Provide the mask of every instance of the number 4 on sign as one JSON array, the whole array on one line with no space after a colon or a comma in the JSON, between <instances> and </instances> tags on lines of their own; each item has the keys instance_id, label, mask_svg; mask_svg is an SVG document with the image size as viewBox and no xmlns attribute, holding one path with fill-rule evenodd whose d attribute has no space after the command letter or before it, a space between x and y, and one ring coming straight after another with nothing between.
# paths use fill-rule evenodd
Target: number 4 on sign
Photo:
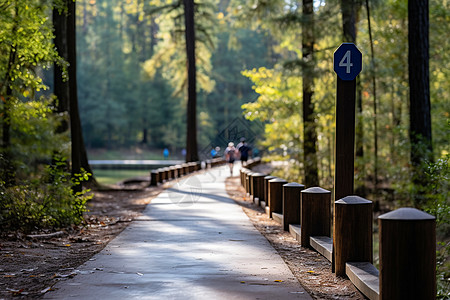
<instances>
[{"instance_id":1,"label":"number 4 on sign","mask_svg":"<svg viewBox=\"0 0 450 300\"><path fill-rule=\"evenodd\" d=\"M351 69L350 69L353 65L353 63L351 63L351 52L349 49L342 58L339 63L339 67L346 67L346 72L348 75L351 71Z\"/></svg>"},{"instance_id":2,"label":"number 4 on sign","mask_svg":"<svg viewBox=\"0 0 450 300\"><path fill-rule=\"evenodd\" d=\"M344 43L334 52L333 61L333 68L337 75L340 79L345 81L354 80L360 72L362 68L362 54L356 46L352 43Z\"/></svg>"}]
</instances>

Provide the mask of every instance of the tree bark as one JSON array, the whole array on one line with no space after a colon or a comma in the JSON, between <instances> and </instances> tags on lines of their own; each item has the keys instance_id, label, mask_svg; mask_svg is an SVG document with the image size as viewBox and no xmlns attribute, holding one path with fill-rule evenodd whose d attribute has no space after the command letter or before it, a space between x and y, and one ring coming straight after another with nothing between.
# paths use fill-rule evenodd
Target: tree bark
<instances>
[{"instance_id":1,"label":"tree bark","mask_svg":"<svg viewBox=\"0 0 450 300\"><path fill-rule=\"evenodd\" d=\"M72 152L71 156L72 164L71 173L73 177L80 173L82 168L89 173L93 174L88 161L82 134L81 120L80 120L78 104L77 81L77 75L76 68L77 64L76 55L76 8L75 1L67 0L68 9L67 20L67 51L69 66L68 70L69 80L69 103L70 125L72 148ZM73 187L74 192L80 192L82 188L81 184ZM97 185L95 179L92 175L90 178L90 184Z\"/></svg>"},{"instance_id":2,"label":"tree bark","mask_svg":"<svg viewBox=\"0 0 450 300\"><path fill-rule=\"evenodd\" d=\"M317 157L317 137L314 112L314 106L312 102L314 79L314 21L313 0L303 0L303 14L306 20L303 26L302 41L302 57L305 63L305 69L303 73L302 85L303 95L303 112L304 134L304 154L305 178L305 185L308 187L319 185Z\"/></svg>"},{"instance_id":3,"label":"tree bark","mask_svg":"<svg viewBox=\"0 0 450 300\"><path fill-rule=\"evenodd\" d=\"M408 58L409 74L410 96L410 126L411 160L414 184L421 186L426 186L426 176L424 170L424 162L433 160L432 145L431 111L430 98L429 75L429 13L428 0L410 0L408 3L408 33L409 53ZM413 200L417 206L421 200L418 194Z\"/></svg>"},{"instance_id":4,"label":"tree bark","mask_svg":"<svg viewBox=\"0 0 450 300\"><path fill-rule=\"evenodd\" d=\"M196 76L195 53L195 44L194 11L194 0L184 0L185 30L187 60L188 76L188 90L187 113L187 127L186 150L186 162L198 161L197 136L196 111Z\"/></svg>"},{"instance_id":5,"label":"tree bark","mask_svg":"<svg viewBox=\"0 0 450 300\"><path fill-rule=\"evenodd\" d=\"M17 47L13 44L10 49L7 69L5 73L4 86L6 86L5 94L1 97L3 101L2 122L2 156L0 161L1 171L1 177L4 181L6 186L12 186L15 182L15 170L11 148L11 135L10 137L11 125L10 114L13 91L10 84L11 80L11 71L15 63L17 56ZM15 33L17 29L18 12L19 14L17 3L15 3L15 15L14 24L12 30Z\"/></svg>"}]
</instances>

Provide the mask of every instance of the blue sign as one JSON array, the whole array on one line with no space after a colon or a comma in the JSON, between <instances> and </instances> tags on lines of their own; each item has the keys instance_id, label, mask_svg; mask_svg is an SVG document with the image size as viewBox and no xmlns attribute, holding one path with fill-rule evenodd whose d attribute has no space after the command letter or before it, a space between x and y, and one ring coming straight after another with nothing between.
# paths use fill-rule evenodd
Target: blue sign
<instances>
[{"instance_id":1,"label":"blue sign","mask_svg":"<svg viewBox=\"0 0 450 300\"><path fill-rule=\"evenodd\" d=\"M347 81L354 80L359 73L361 72L362 68L362 54L356 46L352 43L343 43L334 53L334 70L340 79Z\"/></svg>"}]
</instances>

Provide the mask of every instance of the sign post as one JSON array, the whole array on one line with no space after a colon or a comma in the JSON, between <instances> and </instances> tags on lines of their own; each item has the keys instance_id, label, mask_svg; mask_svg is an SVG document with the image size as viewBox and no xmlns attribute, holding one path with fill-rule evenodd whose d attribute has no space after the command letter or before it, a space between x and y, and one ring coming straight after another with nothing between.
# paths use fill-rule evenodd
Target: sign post
<instances>
[{"instance_id":1,"label":"sign post","mask_svg":"<svg viewBox=\"0 0 450 300\"><path fill-rule=\"evenodd\" d=\"M353 194L354 186L354 156L355 134L355 105L356 83L356 77L362 69L362 55L358 48L352 43L344 43L334 52L334 70L337 75L336 115L335 164L334 193L334 200L336 201L340 199Z\"/></svg>"},{"instance_id":2,"label":"sign post","mask_svg":"<svg viewBox=\"0 0 450 300\"><path fill-rule=\"evenodd\" d=\"M355 136L355 105L356 83L356 77L360 72L362 68L362 54L353 43L343 43L334 53L334 70L337 75L336 110L336 125L335 148L335 165L334 188L334 200L335 202L347 196L353 195L354 191L354 158ZM335 235L333 235L333 243L332 272L335 272ZM336 207L335 209L335 219L336 217Z\"/></svg>"}]
</instances>

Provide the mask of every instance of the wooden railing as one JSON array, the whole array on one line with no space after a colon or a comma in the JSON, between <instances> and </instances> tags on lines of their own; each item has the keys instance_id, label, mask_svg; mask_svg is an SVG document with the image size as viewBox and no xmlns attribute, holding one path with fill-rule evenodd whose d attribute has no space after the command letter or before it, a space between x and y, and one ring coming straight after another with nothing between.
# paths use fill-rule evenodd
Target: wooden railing
<instances>
[{"instance_id":1,"label":"wooden railing","mask_svg":"<svg viewBox=\"0 0 450 300\"><path fill-rule=\"evenodd\" d=\"M252 172L252 167L259 161L251 161L246 167L241 169L240 174L241 183L256 205L261 205L269 216L277 221L298 240L302 246L315 249L330 261L336 276L347 276L362 293L370 299L436 299L436 242L435 217L414 208L401 208L378 217L379 231L379 271L373 264L372 226L373 222L373 202L358 196L347 196L332 203L331 193L319 187L309 187L296 183L290 183L280 178L264 174ZM330 215L334 204L334 216Z\"/></svg>"},{"instance_id":2,"label":"wooden railing","mask_svg":"<svg viewBox=\"0 0 450 300\"><path fill-rule=\"evenodd\" d=\"M169 167L161 168L151 171L150 176L150 186L156 186L163 183L167 181L173 180L200 170L203 168L208 168L217 166L225 163L224 158L215 158L210 160L193 162L174 165Z\"/></svg>"}]
</instances>

